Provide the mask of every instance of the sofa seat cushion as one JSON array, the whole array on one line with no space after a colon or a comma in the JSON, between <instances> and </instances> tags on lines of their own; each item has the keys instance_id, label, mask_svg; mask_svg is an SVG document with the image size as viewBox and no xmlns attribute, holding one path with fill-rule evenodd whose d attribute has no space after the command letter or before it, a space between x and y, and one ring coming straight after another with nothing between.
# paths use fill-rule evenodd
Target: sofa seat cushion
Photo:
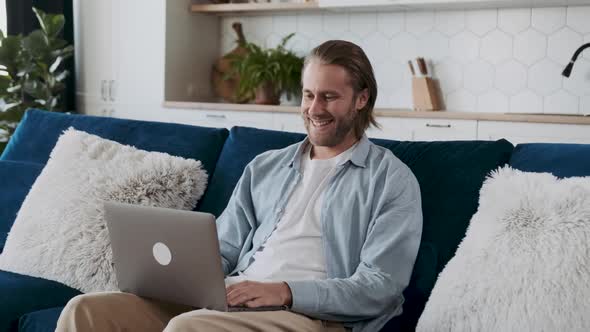
<instances>
[{"instance_id":1,"label":"sofa seat cushion","mask_svg":"<svg viewBox=\"0 0 590 332\"><path fill-rule=\"evenodd\" d=\"M20 332L54 332L57 326L57 322L64 307L60 306L61 307L56 307L37 311L29 313L24 315L19 319L18 330Z\"/></svg>"},{"instance_id":2,"label":"sofa seat cushion","mask_svg":"<svg viewBox=\"0 0 590 332\"><path fill-rule=\"evenodd\" d=\"M63 306L73 297L80 294L80 292L57 282L47 280L4 271L0 271L0 331L16 331L18 323L19 317L30 312L58 306Z\"/></svg>"},{"instance_id":3,"label":"sofa seat cushion","mask_svg":"<svg viewBox=\"0 0 590 332\"><path fill-rule=\"evenodd\" d=\"M10 229L23 202L31 187L42 170L44 165L30 162L4 161L0 161L0 252L2 252L6 240L7 234Z\"/></svg>"},{"instance_id":4,"label":"sofa seat cushion","mask_svg":"<svg viewBox=\"0 0 590 332\"><path fill-rule=\"evenodd\" d=\"M528 144L520 144L516 146L510 160L510 165L516 169L529 172L549 172L556 176L561 178L577 176L590 176L590 144L573 144L551 143L530 143Z\"/></svg>"},{"instance_id":5,"label":"sofa seat cushion","mask_svg":"<svg viewBox=\"0 0 590 332\"><path fill-rule=\"evenodd\" d=\"M3 153L0 160L14 160L27 161L45 164L58 138L67 128L72 127L76 129L127 145L131 145L141 150L161 152L180 157L200 160L208 174L212 174L220 152L228 133L227 129L209 128L178 124L99 117L75 114L56 113L38 110L28 110L21 121Z\"/></svg>"}]
</instances>

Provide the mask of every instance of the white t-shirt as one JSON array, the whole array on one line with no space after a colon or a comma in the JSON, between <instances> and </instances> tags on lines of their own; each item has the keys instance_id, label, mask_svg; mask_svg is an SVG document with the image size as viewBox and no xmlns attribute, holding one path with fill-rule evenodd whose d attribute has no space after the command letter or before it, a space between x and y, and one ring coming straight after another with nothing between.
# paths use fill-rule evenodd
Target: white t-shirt
<instances>
[{"instance_id":1,"label":"white t-shirt","mask_svg":"<svg viewBox=\"0 0 590 332\"><path fill-rule=\"evenodd\" d=\"M323 194L339 163L349 157L355 145L332 159L310 159L311 143L304 150L301 162L301 168L302 178L292 194L286 206L284 214L273 232L262 247L253 256L253 261L248 268L237 276L226 278L226 284L231 284L245 280L270 281L326 279L326 268L322 238L320 215L323 202Z\"/></svg>"}]
</instances>

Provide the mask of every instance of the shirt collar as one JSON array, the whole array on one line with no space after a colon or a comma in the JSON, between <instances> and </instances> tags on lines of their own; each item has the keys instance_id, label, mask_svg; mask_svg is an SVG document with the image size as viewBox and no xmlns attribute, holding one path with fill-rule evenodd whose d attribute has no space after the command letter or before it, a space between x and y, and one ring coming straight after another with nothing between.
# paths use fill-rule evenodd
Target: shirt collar
<instances>
[{"instance_id":1,"label":"shirt collar","mask_svg":"<svg viewBox=\"0 0 590 332\"><path fill-rule=\"evenodd\" d=\"M368 155L371 143L364 133L361 139L357 143L349 157L343 160L339 164L339 166L344 164L349 161L355 165L362 168L366 167L366 159ZM300 169L301 163L301 159L304 151L307 145L310 144L308 136L302 142L298 143L297 147L294 154L288 161L284 166L293 167L294 165L295 169Z\"/></svg>"}]
</instances>

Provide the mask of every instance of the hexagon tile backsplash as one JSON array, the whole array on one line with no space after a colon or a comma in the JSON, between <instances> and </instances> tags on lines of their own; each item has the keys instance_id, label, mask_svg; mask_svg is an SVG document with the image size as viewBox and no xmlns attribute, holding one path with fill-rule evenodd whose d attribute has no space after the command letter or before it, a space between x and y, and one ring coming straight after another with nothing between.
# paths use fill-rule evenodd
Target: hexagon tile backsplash
<instances>
[{"instance_id":1,"label":"hexagon tile backsplash","mask_svg":"<svg viewBox=\"0 0 590 332\"><path fill-rule=\"evenodd\" d=\"M590 114L590 49L577 60L570 78L561 77L561 72L577 48L590 39L590 6L568 7L447 11L314 13L282 14L263 16L224 17L222 21L222 54L233 48L235 37L230 25L235 21L242 21L247 39L267 47L276 46L282 37L296 31L288 46L302 55L325 40L334 39L350 40L362 46L373 64L379 87L377 107L392 108L411 108L411 76L406 62L419 56L426 57L433 76L439 79L446 107L449 111Z\"/></svg>"}]
</instances>

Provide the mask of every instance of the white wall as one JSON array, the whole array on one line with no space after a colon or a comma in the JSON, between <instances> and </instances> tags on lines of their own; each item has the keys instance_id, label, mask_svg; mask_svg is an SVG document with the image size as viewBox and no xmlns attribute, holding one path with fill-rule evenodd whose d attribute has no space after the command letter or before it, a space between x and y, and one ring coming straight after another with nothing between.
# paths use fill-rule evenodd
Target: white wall
<instances>
[{"instance_id":1,"label":"white wall","mask_svg":"<svg viewBox=\"0 0 590 332\"><path fill-rule=\"evenodd\" d=\"M297 32L289 44L291 48L303 54L327 39L346 39L361 45L372 61L379 85L378 107L411 108L410 76L407 61L420 55L430 60L435 77L439 77L448 111L563 113L590 113L590 49L578 59L569 80L559 75L577 48L585 42L590 42L590 6L580 7L569 7L486 10L398 12L338 13L312 14L305 13L267 16L224 17L221 21L223 35L221 53L233 49L235 37L230 25L235 21L242 21L247 39L268 47L276 45L282 37L291 32Z\"/></svg>"},{"instance_id":2,"label":"white wall","mask_svg":"<svg viewBox=\"0 0 590 332\"><path fill-rule=\"evenodd\" d=\"M6 5L6 1L0 1L0 29L6 36L7 32L7 22Z\"/></svg>"}]
</instances>

